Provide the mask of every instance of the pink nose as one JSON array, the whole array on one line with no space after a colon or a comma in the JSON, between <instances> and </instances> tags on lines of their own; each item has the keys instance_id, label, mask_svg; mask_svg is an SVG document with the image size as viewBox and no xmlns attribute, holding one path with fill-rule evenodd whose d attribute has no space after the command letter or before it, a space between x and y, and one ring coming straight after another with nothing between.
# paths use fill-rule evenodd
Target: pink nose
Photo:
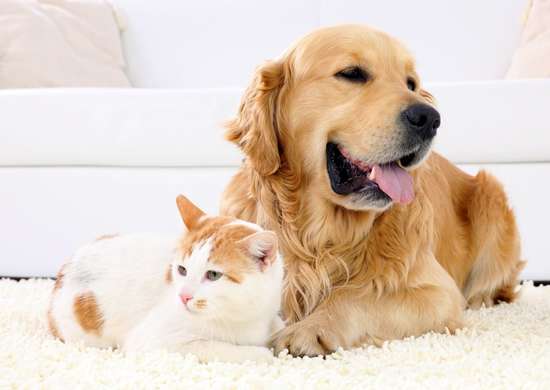
<instances>
[{"instance_id":1,"label":"pink nose","mask_svg":"<svg viewBox=\"0 0 550 390\"><path fill-rule=\"evenodd\" d=\"M190 294L186 293L182 293L181 295L180 293L180 298L183 304L187 304L187 302L191 300L194 297Z\"/></svg>"}]
</instances>

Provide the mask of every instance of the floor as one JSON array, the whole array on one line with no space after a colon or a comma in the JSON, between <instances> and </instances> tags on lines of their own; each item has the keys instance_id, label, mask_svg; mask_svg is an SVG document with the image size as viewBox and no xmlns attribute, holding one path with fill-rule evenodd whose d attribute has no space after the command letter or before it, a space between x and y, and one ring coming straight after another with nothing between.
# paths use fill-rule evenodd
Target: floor
<instances>
[{"instance_id":1,"label":"floor","mask_svg":"<svg viewBox=\"0 0 550 390\"><path fill-rule=\"evenodd\" d=\"M503 304L493 308L467 312L468 327L456 335L428 334L418 338L387 343L383 348L368 347L349 351L340 351L325 359L282 356L271 365L247 363L238 365L221 363L199 364L195 357L166 353L162 351L135 356L125 356L117 351L93 349L74 344L68 345L54 339L47 331L45 316L52 280L0 280L0 338L2 345L0 352L0 388L88 389L202 388L237 389L291 388L302 389L389 388L410 389L414 388L477 389L516 388L550 389L550 286L535 287L528 283L522 287L521 299L512 305Z\"/></svg>"}]
</instances>

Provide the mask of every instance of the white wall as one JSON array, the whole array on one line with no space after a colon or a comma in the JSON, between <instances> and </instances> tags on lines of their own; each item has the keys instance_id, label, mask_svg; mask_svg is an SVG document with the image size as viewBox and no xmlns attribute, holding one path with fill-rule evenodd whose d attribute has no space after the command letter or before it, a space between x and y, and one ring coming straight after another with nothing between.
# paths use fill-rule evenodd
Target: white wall
<instances>
[{"instance_id":1,"label":"white wall","mask_svg":"<svg viewBox=\"0 0 550 390\"><path fill-rule=\"evenodd\" d=\"M127 30L123 35L131 80L137 87L193 88L235 86L241 87L246 85L254 68L263 61L277 56L296 39L319 26L353 22L373 25L401 39L417 57L421 77L426 81L451 81L497 79L503 77L519 37L522 13L528 0L420 0L410 1L318 0L282 1L226 0L182 1L172 0L114 0L127 21Z\"/></svg>"}]
</instances>

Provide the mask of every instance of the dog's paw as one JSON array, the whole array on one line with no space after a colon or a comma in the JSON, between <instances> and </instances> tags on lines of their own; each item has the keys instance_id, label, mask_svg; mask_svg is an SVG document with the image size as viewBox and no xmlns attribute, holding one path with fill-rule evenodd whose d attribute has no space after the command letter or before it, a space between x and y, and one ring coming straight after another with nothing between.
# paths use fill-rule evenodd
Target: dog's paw
<instances>
[{"instance_id":1,"label":"dog's paw","mask_svg":"<svg viewBox=\"0 0 550 390\"><path fill-rule=\"evenodd\" d=\"M323 321L318 322L311 318L298 322L287 327L276 333L272 338L271 343L277 356L282 351L286 349L294 356L313 356L326 355L332 353L337 349L338 345L337 337L327 326L323 326Z\"/></svg>"},{"instance_id":2,"label":"dog's paw","mask_svg":"<svg viewBox=\"0 0 550 390\"><path fill-rule=\"evenodd\" d=\"M479 294L472 297L468 300L467 304L469 309L477 310L483 307L483 306L487 307L491 307L495 304L494 303L492 295L487 293L488 294Z\"/></svg>"}]
</instances>

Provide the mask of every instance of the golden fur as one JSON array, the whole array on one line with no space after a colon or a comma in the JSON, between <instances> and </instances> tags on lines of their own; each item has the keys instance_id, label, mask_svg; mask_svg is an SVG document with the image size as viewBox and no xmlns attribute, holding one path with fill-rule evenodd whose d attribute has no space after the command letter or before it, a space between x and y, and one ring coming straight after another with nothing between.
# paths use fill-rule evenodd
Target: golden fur
<instances>
[{"instance_id":1,"label":"golden fur","mask_svg":"<svg viewBox=\"0 0 550 390\"><path fill-rule=\"evenodd\" d=\"M407 77L419 83L412 58L404 47L387 35L364 26L348 25L321 29L302 38L278 60L268 62L259 68L244 96L237 117L228 124L226 138L240 146L247 159L228 186L222 200L222 214L251 221L276 232L286 265L285 287L283 301L285 317L290 325L275 336L272 343L277 351L287 347L294 355L326 354L341 346L345 348L423 333L430 330L442 331L460 328L465 303L477 308L483 303L490 305L499 300L511 301L521 267L519 238L514 218L500 184L485 171L471 177L434 152L413 171L415 198L409 205L396 204L384 209L361 207L331 190L326 167L325 146L328 140L338 140L352 154L374 161L385 153L399 135L394 119L406 106L416 103L433 104L432 96L422 88L407 89ZM366 67L373 78L363 85L342 82L333 75L354 63Z\"/></svg>"}]
</instances>

